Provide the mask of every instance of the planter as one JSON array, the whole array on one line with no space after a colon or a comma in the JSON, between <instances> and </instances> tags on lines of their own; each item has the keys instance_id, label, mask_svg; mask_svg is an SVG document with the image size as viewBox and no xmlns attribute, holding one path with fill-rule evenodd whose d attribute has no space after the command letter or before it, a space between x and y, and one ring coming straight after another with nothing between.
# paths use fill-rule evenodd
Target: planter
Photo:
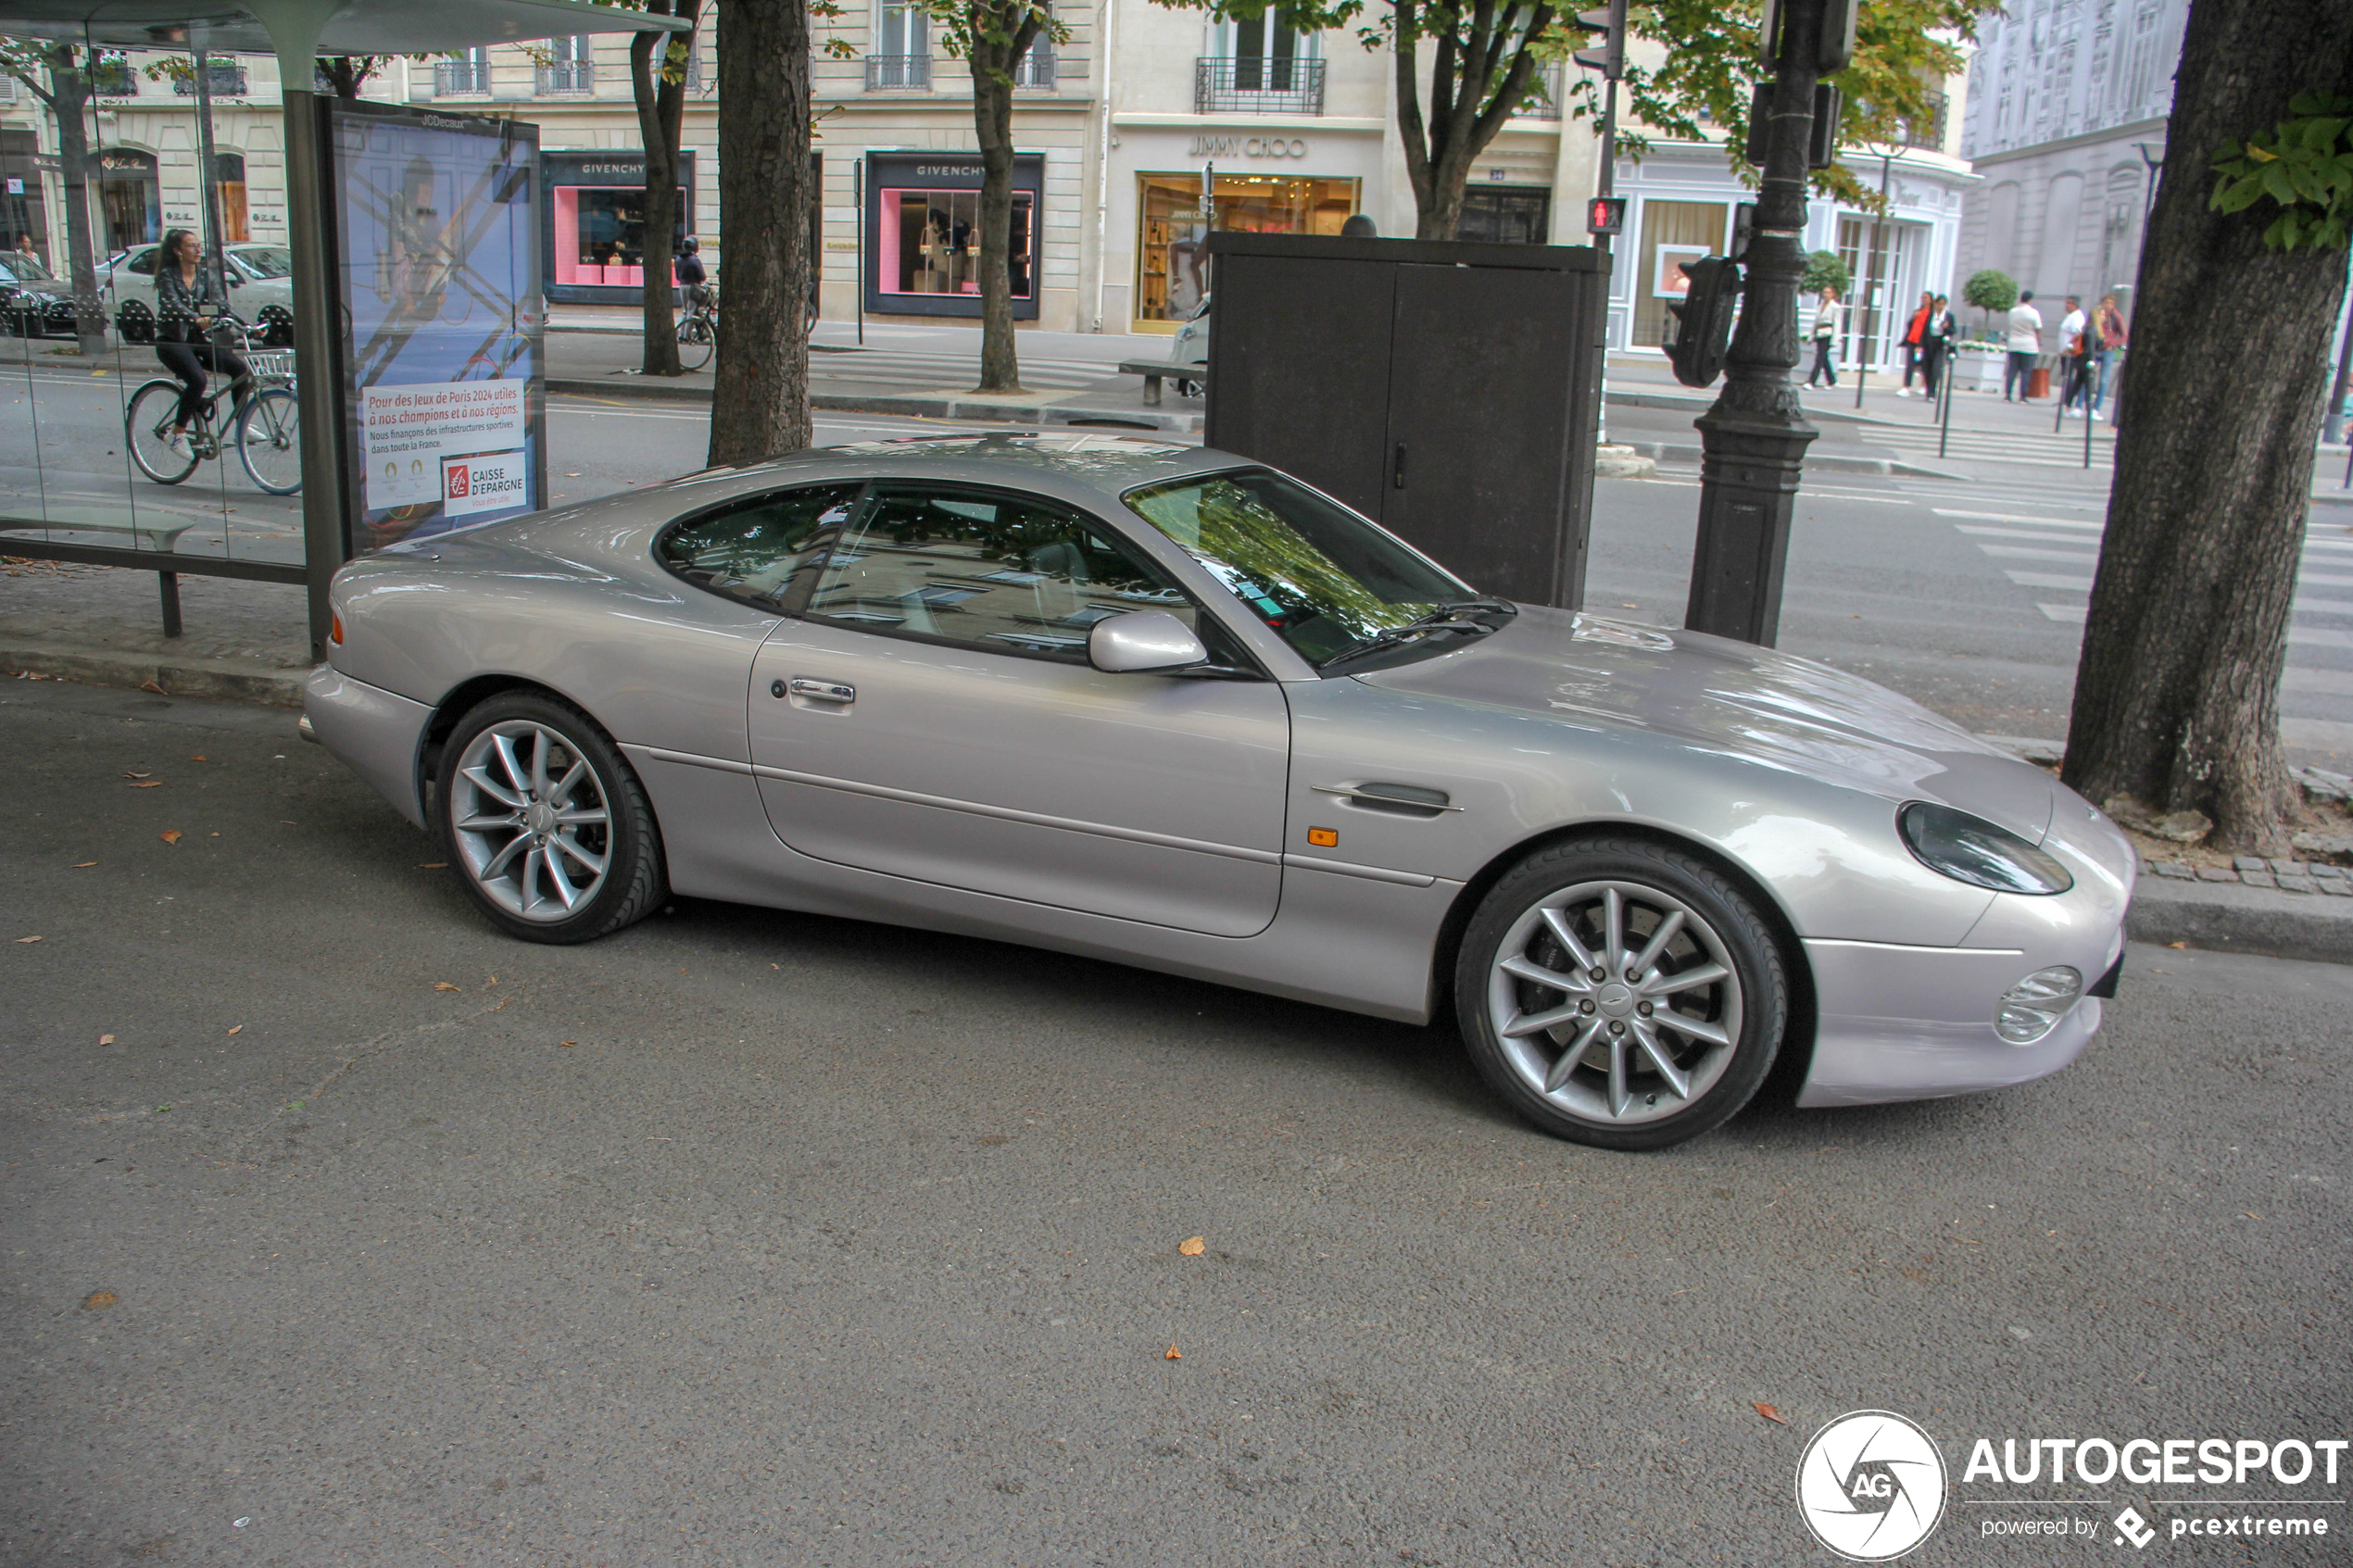
<instances>
[{"instance_id":1,"label":"planter","mask_svg":"<svg viewBox=\"0 0 2353 1568\"><path fill-rule=\"evenodd\" d=\"M1954 350L1957 388L1972 388L1978 391L1998 393L2001 389L2006 351L1997 345L1977 343L1966 343L1957 345Z\"/></svg>"}]
</instances>

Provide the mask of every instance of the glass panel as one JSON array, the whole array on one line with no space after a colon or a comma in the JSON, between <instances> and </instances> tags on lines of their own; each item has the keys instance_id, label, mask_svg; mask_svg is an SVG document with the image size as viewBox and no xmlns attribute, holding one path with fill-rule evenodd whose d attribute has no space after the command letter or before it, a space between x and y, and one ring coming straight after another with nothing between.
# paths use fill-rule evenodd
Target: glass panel
<instances>
[{"instance_id":1,"label":"glass panel","mask_svg":"<svg viewBox=\"0 0 2353 1568\"><path fill-rule=\"evenodd\" d=\"M811 616L874 630L942 637L994 651L1084 661L1088 630L1101 619L1142 608L1165 609L1199 632L1198 610L1180 592L1073 514L1040 502L976 494L903 490L881 494L828 561L808 608Z\"/></svg>"},{"instance_id":2,"label":"glass panel","mask_svg":"<svg viewBox=\"0 0 2353 1568\"><path fill-rule=\"evenodd\" d=\"M978 294L979 194L976 190L930 191L887 188L880 192L882 216L878 236L880 291L886 294ZM1032 291L1033 196L1029 192L1013 192L1009 263L1013 298L1029 299Z\"/></svg>"},{"instance_id":3,"label":"glass panel","mask_svg":"<svg viewBox=\"0 0 2353 1568\"><path fill-rule=\"evenodd\" d=\"M1131 508L1204 565L1250 609L1304 658L1318 664L1379 630L1403 624L1440 604L1475 598L1478 595L1354 512L1282 475L1252 470L1133 491L1123 498Z\"/></svg>"},{"instance_id":4,"label":"glass panel","mask_svg":"<svg viewBox=\"0 0 2353 1568\"><path fill-rule=\"evenodd\" d=\"M813 488L768 496L721 514L682 522L661 537L656 554L668 569L690 583L773 612L786 605L799 567L818 558L849 519L860 487L854 484Z\"/></svg>"},{"instance_id":5,"label":"glass panel","mask_svg":"<svg viewBox=\"0 0 2353 1568\"><path fill-rule=\"evenodd\" d=\"M1666 304L1682 299L1688 282L1677 270L1678 264L1709 254L1721 254L1729 210L1724 203L1649 201L1642 207L1641 265L1633 275L1634 307L1631 345L1655 348L1662 345L1667 320Z\"/></svg>"},{"instance_id":6,"label":"glass panel","mask_svg":"<svg viewBox=\"0 0 2353 1568\"><path fill-rule=\"evenodd\" d=\"M1138 321L1182 321L1191 318L1209 291L1208 222L1200 206L1201 177L1197 172L1139 175L1139 237L1135 315ZM1307 177L1218 175L1214 189L1214 229L1237 232L1336 235L1357 207L1357 181Z\"/></svg>"}]
</instances>

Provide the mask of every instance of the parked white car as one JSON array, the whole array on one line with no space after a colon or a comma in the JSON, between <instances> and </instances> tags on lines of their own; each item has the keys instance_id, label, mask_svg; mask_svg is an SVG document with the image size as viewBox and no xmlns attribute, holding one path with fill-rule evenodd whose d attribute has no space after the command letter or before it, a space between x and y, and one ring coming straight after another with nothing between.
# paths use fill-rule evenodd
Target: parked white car
<instances>
[{"instance_id":1,"label":"parked white car","mask_svg":"<svg viewBox=\"0 0 2353 1568\"><path fill-rule=\"evenodd\" d=\"M290 252L282 245L244 242L226 246L226 274L233 310L244 321L264 329L264 338L274 346L290 346L293 301ZM108 313L127 342L152 342L157 304L156 271L160 253L159 244L132 246L98 268L99 286ZM271 306L283 315L283 325L277 314L264 317Z\"/></svg>"}]
</instances>

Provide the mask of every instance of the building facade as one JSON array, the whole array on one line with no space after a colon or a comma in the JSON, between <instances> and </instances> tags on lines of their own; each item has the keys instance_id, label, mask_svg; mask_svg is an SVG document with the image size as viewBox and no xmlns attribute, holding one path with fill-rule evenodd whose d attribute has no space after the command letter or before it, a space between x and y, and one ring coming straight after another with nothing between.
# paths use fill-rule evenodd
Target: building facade
<instances>
[{"instance_id":1,"label":"building facade","mask_svg":"<svg viewBox=\"0 0 2353 1568\"><path fill-rule=\"evenodd\" d=\"M2090 300L2111 291L2129 301L2170 111L2189 0L2019 0L2006 12L1986 17L1971 68L1961 147L1982 179L1966 207L1956 281L1992 268L2054 302L2071 293Z\"/></svg>"}]
</instances>

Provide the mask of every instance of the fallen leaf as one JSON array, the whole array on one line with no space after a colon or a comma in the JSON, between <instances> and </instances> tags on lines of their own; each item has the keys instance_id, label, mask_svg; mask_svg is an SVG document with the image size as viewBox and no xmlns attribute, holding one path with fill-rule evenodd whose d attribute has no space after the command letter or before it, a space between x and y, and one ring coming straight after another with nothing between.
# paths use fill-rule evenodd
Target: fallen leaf
<instances>
[{"instance_id":1,"label":"fallen leaf","mask_svg":"<svg viewBox=\"0 0 2353 1568\"><path fill-rule=\"evenodd\" d=\"M233 1036L241 1033L245 1025L241 1024L230 1028L226 1031L227 1036Z\"/></svg>"},{"instance_id":2,"label":"fallen leaf","mask_svg":"<svg viewBox=\"0 0 2353 1568\"><path fill-rule=\"evenodd\" d=\"M567 1040L559 1042L560 1048L570 1048L575 1047L578 1042L572 1040Z\"/></svg>"},{"instance_id":3,"label":"fallen leaf","mask_svg":"<svg viewBox=\"0 0 2353 1568\"><path fill-rule=\"evenodd\" d=\"M1753 1407L1761 1417L1772 1423L1785 1425L1788 1424L1772 1404L1752 1401Z\"/></svg>"},{"instance_id":4,"label":"fallen leaf","mask_svg":"<svg viewBox=\"0 0 2353 1568\"><path fill-rule=\"evenodd\" d=\"M2260 1221L2260 1216L2252 1212L2246 1211L2242 1211L2242 1217L2253 1221Z\"/></svg>"},{"instance_id":5,"label":"fallen leaf","mask_svg":"<svg viewBox=\"0 0 2353 1568\"><path fill-rule=\"evenodd\" d=\"M430 870L447 869L447 862L430 862L420 864L416 869Z\"/></svg>"},{"instance_id":6,"label":"fallen leaf","mask_svg":"<svg viewBox=\"0 0 2353 1568\"><path fill-rule=\"evenodd\" d=\"M40 935L36 935L15 939L19 945L25 945L38 943L44 939Z\"/></svg>"},{"instance_id":7,"label":"fallen leaf","mask_svg":"<svg viewBox=\"0 0 2353 1568\"><path fill-rule=\"evenodd\" d=\"M142 684L138 689L157 695L168 695L157 682L151 680Z\"/></svg>"},{"instance_id":8,"label":"fallen leaf","mask_svg":"<svg viewBox=\"0 0 2353 1568\"><path fill-rule=\"evenodd\" d=\"M159 836L167 845L176 845L182 835L180 830L165 830Z\"/></svg>"},{"instance_id":9,"label":"fallen leaf","mask_svg":"<svg viewBox=\"0 0 2353 1568\"><path fill-rule=\"evenodd\" d=\"M1182 1356L1176 1346L1173 1342L1165 1352L1164 1359L1172 1361L1181 1360Z\"/></svg>"},{"instance_id":10,"label":"fallen leaf","mask_svg":"<svg viewBox=\"0 0 2353 1568\"><path fill-rule=\"evenodd\" d=\"M87 869L98 865L99 861L94 860L93 861L75 863L71 869Z\"/></svg>"},{"instance_id":11,"label":"fallen leaf","mask_svg":"<svg viewBox=\"0 0 2353 1568\"><path fill-rule=\"evenodd\" d=\"M1202 1255L1205 1250L1205 1237L1197 1236L1182 1241L1177 1248L1181 1255L1189 1257L1197 1257Z\"/></svg>"},{"instance_id":12,"label":"fallen leaf","mask_svg":"<svg viewBox=\"0 0 2353 1568\"><path fill-rule=\"evenodd\" d=\"M99 1290L86 1297L82 1304L85 1310L95 1311L103 1310L116 1304L119 1298L117 1295L110 1291Z\"/></svg>"},{"instance_id":13,"label":"fallen leaf","mask_svg":"<svg viewBox=\"0 0 2353 1568\"><path fill-rule=\"evenodd\" d=\"M2174 941L2166 945L2170 949L2186 949L2188 944L2184 941Z\"/></svg>"},{"instance_id":14,"label":"fallen leaf","mask_svg":"<svg viewBox=\"0 0 2353 1568\"><path fill-rule=\"evenodd\" d=\"M111 1034L102 1034L96 1043L101 1046L107 1046L116 1043L117 1036Z\"/></svg>"},{"instance_id":15,"label":"fallen leaf","mask_svg":"<svg viewBox=\"0 0 2353 1568\"><path fill-rule=\"evenodd\" d=\"M459 992L462 988L453 984L444 981L434 983L434 988L437 991Z\"/></svg>"},{"instance_id":16,"label":"fallen leaf","mask_svg":"<svg viewBox=\"0 0 2353 1568\"><path fill-rule=\"evenodd\" d=\"M123 776L132 779L145 779L152 776L152 771L126 771Z\"/></svg>"},{"instance_id":17,"label":"fallen leaf","mask_svg":"<svg viewBox=\"0 0 2353 1568\"><path fill-rule=\"evenodd\" d=\"M128 787L138 788L145 788L160 787L163 781L151 779L132 783Z\"/></svg>"},{"instance_id":18,"label":"fallen leaf","mask_svg":"<svg viewBox=\"0 0 2353 1568\"><path fill-rule=\"evenodd\" d=\"M190 760L196 762L205 762L209 759L204 755L199 754L191 756Z\"/></svg>"}]
</instances>

